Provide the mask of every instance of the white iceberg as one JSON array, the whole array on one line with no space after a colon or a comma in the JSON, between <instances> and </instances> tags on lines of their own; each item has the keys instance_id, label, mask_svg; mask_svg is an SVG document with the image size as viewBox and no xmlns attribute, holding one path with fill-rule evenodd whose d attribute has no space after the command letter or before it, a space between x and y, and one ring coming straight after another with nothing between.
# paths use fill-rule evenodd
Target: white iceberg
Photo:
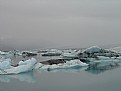
<instances>
[{"instance_id":1,"label":"white iceberg","mask_svg":"<svg viewBox=\"0 0 121 91\"><path fill-rule=\"evenodd\" d=\"M7 67L3 67L5 66L3 65L5 61L1 62L0 64L2 69L0 69L0 74L16 74L30 71L32 70L37 62L38 61L34 58L32 58L23 62L20 61L18 66L16 67L11 66L10 62L8 61L10 63L5 62L8 64Z\"/></svg>"},{"instance_id":2,"label":"white iceberg","mask_svg":"<svg viewBox=\"0 0 121 91\"><path fill-rule=\"evenodd\" d=\"M85 63L84 63L77 59L75 60L66 61L66 63L61 64L63 63L58 64L48 65L43 65L42 63L38 63L37 67L34 67L37 69L38 68L41 70L47 70L60 69L64 69L75 68L79 68L84 67L89 65ZM39 67L39 66L40 66L41 67Z\"/></svg>"},{"instance_id":3,"label":"white iceberg","mask_svg":"<svg viewBox=\"0 0 121 91\"><path fill-rule=\"evenodd\" d=\"M63 53L62 55L63 57L72 58L77 58L78 57L76 53Z\"/></svg>"},{"instance_id":4,"label":"white iceberg","mask_svg":"<svg viewBox=\"0 0 121 91\"><path fill-rule=\"evenodd\" d=\"M5 59L10 58L14 55L13 54L11 51L7 52L0 51L0 59Z\"/></svg>"},{"instance_id":5,"label":"white iceberg","mask_svg":"<svg viewBox=\"0 0 121 91\"><path fill-rule=\"evenodd\" d=\"M9 54L9 52L5 52L1 51L0 52L1 55L5 55Z\"/></svg>"},{"instance_id":6,"label":"white iceberg","mask_svg":"<svg viewBox=\"0 0 121 91\"><path fill-rule=\"evenodd\" d=\"M78 54L77 50L73 50L69 49L70 50L63 50L63 52L61 56L67 58L78 58ZM80 51L79 50L79 52L80 52Z\"/></svg>"},{"instance_id":7,"label":"white iceberg","mask_svg":"<svg viewBox=\"0 0 121 91\"><path fill-rule=\"evenodd\" d=\"M91 47L86 49L82 51L82 53L86 52L87 53L96 53L101 52L102 48L101 48L97 46L93 46Z\"/></svg>"},{"instance_id":8,"label":"white iceberg","mask_svg":"<svg viewBox=\"0 0 121 91\"><path fill-rule=\"evenodd\" d=\"M98 58L98 60L111 60L111 58L103 56L97 56Z\"/></svg>"},{"instance_id":9,"label":"white iceberg","mask_svg":"<svg viewBox=\"0 0 121 91\"><path fill-rule=\"evenodd\" d=\"M40 54L43 56L59 56L63 53L62 52L61 50L53 49L49 49L51 50L46 50L48 51Z\"/></svg>"},{"instance_id":10,"label":"white iceberg","mask_svg":"<svg viewBox=\"0 0 121 91\"><path fill-rule=\"evenodd\" d=\"M0 63L0 70L8 69L12 67L11 64L11 59L3 59L5 60L1 60Z\"/></svg>"}]
</instances>

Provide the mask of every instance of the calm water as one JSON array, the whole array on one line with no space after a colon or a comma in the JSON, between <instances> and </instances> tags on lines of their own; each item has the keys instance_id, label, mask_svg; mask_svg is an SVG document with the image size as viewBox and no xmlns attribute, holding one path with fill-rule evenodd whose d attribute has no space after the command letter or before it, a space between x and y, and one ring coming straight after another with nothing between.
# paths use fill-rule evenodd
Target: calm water
<instances>
[{"instance_id":1,"label":"calm water","mask_svg":"<svg viewBox=\"0 0 121 91\"><path fill-rule=\"evenodd\" d=\"M99 71L88 72L84 70L87 68L77 69L70 69L66 70L54 71L49 72L37 70L32 72L25 73L17 75L0 75L0 91L120 91L121 87L121 67L116 68L111 70ZM36 59L38 59L38 61L42 61L47 59L49 58L43 58L41 57Z\"/></svg>"}]
</instances>

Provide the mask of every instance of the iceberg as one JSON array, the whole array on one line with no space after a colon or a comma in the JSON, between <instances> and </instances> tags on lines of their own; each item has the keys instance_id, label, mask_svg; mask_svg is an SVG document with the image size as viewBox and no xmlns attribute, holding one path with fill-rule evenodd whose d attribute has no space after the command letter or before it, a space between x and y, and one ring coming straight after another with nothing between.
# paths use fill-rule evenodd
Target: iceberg
<instances>
[{"instance_id":1,"label":"iceberg","mask_svg":"<svg viewBox=\"0 0 121 91\"><path fill-rule=\"evenodd\" d=\"M88 66L88 64L84 63L77 59L74 60L66 61L66 63L55 64L51 65L43 65L42 63L38 63L38 65L35 65L38 67L34 67L37 69L38 68L41 70L48 70L48 71L56 69L56 70L59 69L57 70L62 69L69 69L73 68L71 69L76 68L76 69L79 68ZM39 66L40 66L40 67L39 68Z\"/></svg>"},{"instance_id":2,"label":"iceberg","mask_svg":"<svg viewBox=\"0 0 121 91\"><path fill-rule=\"evenodd\" d=\"M4 65L5 63L4 62L6 61L4 61L1 63L0 64L2 69L0 69L0 74L16 74L26 72L33 70L34 67L37 62L38 61L34 58L32 58L27 60L23 62L19 61L21 62L18 63L19 65L15 67L10 65L12 64L8 61L8 65L4 67L3 63Z\"/></svg>"},{"instance_id":3,"label":"iceberg","mask_svg":"<svg viewBox=\"0 0 121 91\"><path fill-rule=\"evenodd\" d=\"M62 56L66 58L66 57L69 58L78 58L77 54L75 53L63 53Z\"/></svg>"},{"instance_id":4,"label":"iceberg","mask_svg":"<svg viewBox=\"0 0 121 91\"><path fill-rule=\"evenodd\" d=\"M98 60L110 60L111 58L103 56L97 56L98 58Z\"/></svg>"},{"instance_id":5,"label":"iceberg","mask_svg":"<svg viewBox=\"0 0 121 91\"><path fill-rule=\"evenodd\" d=\"M13 54L11 51L7 52L0 51L0 59L5 59L10 58L14 55Z\"/></svg>"},{"instance_id":6,"label":"iceberg","mask_svg":"<svg viewBox=\"0 0 121 91\"><path fill-rule=\"evenodd\" d=\"M11 64L11 59L5 59L1 61L0 64L0 70L8 69L12 67Z\"/></svg>"},{"instance_id":7,"label":"iceberg","mask_svg":"<svg viewBox=\"0 0 121 91\"><path fill-rule=\"evenodd\" d=\"M109 50L103 49L97 46L93 46L91 47L86 49L79 53L78 54L78 58L81 59L86 59L84 58L88 59L93 58L96 60L99 60L104 59L102 60L106 59L109 59L113 57L113 58L117 58L117 57L121 56L121 54L114 52Z\"/></svg>"},{"instance_id":8,"label":"iceberg","mask_svg":"<svg viewBox=\"0 0 121 91\"><path fill-rule=\"evenodd\" d=\"M73 50L69 49L71 50L63 50L63 52L61 56L64 58L65 58L78 59L78 55L76 54L78 54L77 50ZM79 50L79 52L80 52L80 51Z\"/></svg>"},{"instance_id":9,"label":"iceberg","mask_svg":"<svg viewBox=\"0 0 121 91\"><path fill-rule=\"evenodd\" d=\"M6 55L10 53L6 52L0 51L1 56L2 55Z\"/></svg>"},{"instance_id":10,"label":"iceberg","mask_svg":"<svg viewBox=\"0 0 121 91\"><path fill-rule=\"evenodd\" d=\"M49 49L51 50L47 50L46 52L40 54L43 56L59 56L63 53L62 52L61 50L53 49Z\"/></svg>"},{"instance_id":11,"label":"iceberg","mask_svg":"<svg viewBox=\"0 0 121 91\"><path fill-rule=\"evenodd\" d=\"M78 52L78 57L79 59L84 58L97 58L97 56L101 55L99 56L103 55L101 56L105 55L105 54L107 51L97 46L93 46L91 47L90 47L86 49L79 53Z\"/></svg>"},{"instance_id":12,"label":"iceberg","mask_svg":"<svg viewBox=\"0 0 121 91\"><path fill-rule=\"evenodd\" d=\"M22 54L23 57L26 57L37 56L37 53L35 53L27 51L23 51Z\"/></svg>"},{"instance_id":13,"label":"iceberg","mask_svg":"<svg viewBox=\"0 0 121 91\"><path fill-rule=\"evenodd\" d=\"M97 53L101 52L102 48L101 48L97 46L93 46L91 47L86 49L81 52L84 53Z\"/></svg>"},{"instance_id":14,"label":"iceberg","mask_svg":"<svg viewBox=\"0 0 121 91\"><path fill-rule=\"evenodd\" d=\"M41 53L42 56L60 56L61 54L62 53L52 52L47 52L45 53Z\"/></svg>"}]
</instances>

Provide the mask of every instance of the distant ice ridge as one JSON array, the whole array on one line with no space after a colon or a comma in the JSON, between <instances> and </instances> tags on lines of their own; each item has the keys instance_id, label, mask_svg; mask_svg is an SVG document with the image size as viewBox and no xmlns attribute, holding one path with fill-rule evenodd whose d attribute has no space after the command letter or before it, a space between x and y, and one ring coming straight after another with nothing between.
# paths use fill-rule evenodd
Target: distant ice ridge
<instances>
[{"instance_id":1,"label":"distant ice ridge","mask_svg":"<svg viewBox=\"0 0 121 91\"><path fill-rule=\"evenodd\" d=\"M121 47L116 47L108 49L109 50L117 53L121 53Z\"/></svg>"},{"instance_id":2,"label":"distant ice ridge","mask_svg":"<svg viewBox=\"0 0 121 91\"><path fill-rule=\"evenodd\" d=\"M70 49L68 50L63 50L63 52L61 56L64 58L77 59L78 59L78 52L81 52L79 51Z\"/></svg>"},{"instance_id":3,"label":"distant ice ridge","mask_svg":"<svg viewBox=\"0 0 121 91\"><path fill-rule=\"evenodd\" d=\"M0 62L0 74L16 74L30 71L32 70L37 62L38 61L34 58L32 58L23 62L21 61L18 63L19 65L15 67L13 65L12 67L10 61L6 61Z\"/></svg>"},{"instance_id":4,"label":"distant ice ridge","mask_svg":"<svg viewBox=\"0 0 121 91\"><path fill-rule=\"evenodd\" d=\"M39 69L38 68L42 70L46 70L59 69L69 68L76 67L81 67L79 68L84 67L89 65L85 63L84 63L77 59L74 60L66 61L66 63L60 64L46 65L41 64L43 63L38 63L35 67L35 69Z\"/></svg>"},{"instance_id":5,"label":"distant ice ridge","mask_svg":"<svg viewBox=\"0 0 121 91\"><path fill-rule=\"evenodd\" d=\"M11 51L7 52L0 51L0 60L2 60L10 58L14 55L13 54Z\"/></svg>"},{"instance_id":6,"label":"distant ice ridge","mask_svg":"<svg viewBox=\"0 0 121 91\"><path fill-rule=\"evenodd\" d=\"M1 55L5 55L9 54L9 52L5 52L1 51L0 52Z\"/></svg>"},{"instance_id":7,"label":"distant ice ridge","mask_svg":"<svg viewBox=\"0 0 121 91\"><path fill-rule=\"evenodd\" d=\"M59 56L63 53L62 52L61 50L53 49L48 50L50 49L47 50L42 52L41 55L44 56Z\"/></svg>"},{"instance_id":8,"label":"distant ice ridge","mask_svg":"<svg viewBox=\"0 0 121 91\"><path fill-rule=\"evenodd\" d=\"M78 57L76 53L63 53L62 55L63 57L72 58L77 58Z\"/></svg>"}]
</instances>

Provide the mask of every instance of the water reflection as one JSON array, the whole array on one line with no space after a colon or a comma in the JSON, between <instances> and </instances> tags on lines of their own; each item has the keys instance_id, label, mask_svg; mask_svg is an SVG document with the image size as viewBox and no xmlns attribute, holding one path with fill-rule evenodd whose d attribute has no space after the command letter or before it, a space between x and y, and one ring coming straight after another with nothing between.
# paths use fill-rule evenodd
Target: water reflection
<instances>
[{"instance_id":1,"label":"water reflection","mask_svg":"<svg viewBox=\"0 0 121 91\"><path fill-rule=\"evenodd\" d=\"M101 62L99 63L94 63L89 65L89 67L84 71L86 71L93 74L99 74L109 70L112 70L117 68L121 66L117 63L113 62Z\"/></svg>"},{"instance_id":2,"label":"water reflection","mask_svg":"<svg viewBox=\"0 0 121 91\"><path fill-rule=\"evenodd\" d=\"M26 72L28 73L23 73L15 75L0 75L0 82L9 83L10 82L12 78L17 79L20 81L30 83L34 83L36 81L34 75L34 73L32 72Z\"/></svg>"}]
</instances>

